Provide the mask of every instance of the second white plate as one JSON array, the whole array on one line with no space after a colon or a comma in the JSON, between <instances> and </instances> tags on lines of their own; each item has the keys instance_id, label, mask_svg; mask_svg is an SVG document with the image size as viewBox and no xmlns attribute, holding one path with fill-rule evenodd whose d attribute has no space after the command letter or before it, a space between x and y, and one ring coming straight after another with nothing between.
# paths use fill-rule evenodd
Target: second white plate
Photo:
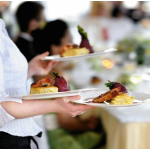
<instances>
[{"instance_id":1,"label":"second white plate","mask_svg":"<svg viewBox=\"0 0 150 150\"><path fill-rule=\"evenodd\" d=\"M150 102L150 94L141 93L135 92L129 92L129 95L134 97L135 99L133 103L134 104L128 105L112 105L106 102L102 103L93 103L92 101L94 96L95 97L96 97L103 93L107 92L106 91L102 91L96 90L97 91L92 91L82 96L82 99L78 100L79 101L74 101L75 103L84 104L97 107L129 107L139 105L143 103Z\"/></svg>"},{"instance_id":2,"label":"second white plate","mask_svg":"<svg viewBox=\"0 0 150 150\"><path fill-rule=\"evenodd\" d=\"M87 58L95 57L103 55L107 53L117 51L117 49L113 48L108 49L103 51L97 51L93 53L89 54L76 56L64 57L60 57L60 55L58 55L48 56L42 59L42 60L47 61L51 60L58 61L63 61L76 60L80 59Z\"/></svg>"},{"instance_id":3,"label":"second white plate","mask_svg":"<svg viewBox=\"0 0 150 150\"><path fill-rule=\"evenodd\" d=\"M85 89L75 90L64 92L51 93L41 94L24 95L15 96L11 96L11 98L19 98L27 100L34 99L43 99L50 98L63 97L72 96L85 94L86 92L95 91L93 90L98 90L98 88L88 88L90 89Z\"/></svg>"}]
</instances>

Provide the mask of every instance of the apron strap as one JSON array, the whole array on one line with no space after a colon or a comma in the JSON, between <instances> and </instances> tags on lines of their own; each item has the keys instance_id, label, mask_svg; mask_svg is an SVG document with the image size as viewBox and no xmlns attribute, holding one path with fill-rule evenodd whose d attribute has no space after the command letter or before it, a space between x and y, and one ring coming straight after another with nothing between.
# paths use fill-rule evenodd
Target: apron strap
<instances>
[{"instance_id":1,"label":"apron strap","mask_svg":"<svg viewBox=\"0 0 150 150\"><path fill-rule=\"evenodd\" d=\"M37 148L38 150L39 148L38 143L36 141L32 136L29 136L29 139L33 141L35 144ZM40 138L42 136L42 132L41 132L36 136Z\"/></svg>"},{"instance_id":2,"label":"apron strap","mask_svg":"<svg viewBox=\"0 0 150 150\"><path fill-rule=\"evenodd\" d=\"M37 148L38 150L39 148L38 143L36 141L33 137L29 137L29 139L33 141L35 144Z\"/></svg>"}]
</instances>

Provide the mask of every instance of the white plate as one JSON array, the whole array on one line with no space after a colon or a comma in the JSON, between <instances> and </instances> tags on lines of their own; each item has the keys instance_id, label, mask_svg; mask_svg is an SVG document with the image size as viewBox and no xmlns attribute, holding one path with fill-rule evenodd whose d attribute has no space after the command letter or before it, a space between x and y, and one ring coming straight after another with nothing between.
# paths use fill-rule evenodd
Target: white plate
<instances>
[{"instance_id":1,"label":"white plate","mask_svg":"<svg viewBox=\"0 0 150 150\"><path fill-rule=\"evenodd\" d=\"M75 90L64 92L51 93L41 94L24 95L15 96L11 96L11 98L19 98L27 100L32 99L43 99L50 98L63 97L72 96L85 94L86 92L95 91L93 90L98 90L98 88L88 88L90 89L85 89Z\"/></svg>"},{"instance_id":2,"label":"white plate","mask_svg":"<svg viewBox=\"0 0 150 150\"><path fill-rule=\"evenodd\" d=\"M62 61L76 60L79 59L88 58L95 57L106 54L106 53L111 52L117 51L117 49L113 48L108 49L103 51L97 51L93 53L89 54L76 56L64 57L60 57L60 55L58 55L48 56L42 59L43 60L47 61L46 60Z\"/></svg>"},{"instance_id":3,"label":"white plate","mask_svg":"<svg viewBox=\"0 0 150 150\"><path fill-rule=\"evenodd\" d=\"M133 96L135 99L133 103L134 104L128 105L112 105L106 102L102 103L91 103L93 99L93 97L96 97L103 93L107 92L106 91L102 91L96 90L97 91L92 91L87 94L86 94L81 97L83 98L77 101L74 101L75 103L84 104L97 107L127 107L139 105L143 103L150 102L150 94L147 94L135 92L129 92L129 96Z\"/></svg>"}]
</instances>

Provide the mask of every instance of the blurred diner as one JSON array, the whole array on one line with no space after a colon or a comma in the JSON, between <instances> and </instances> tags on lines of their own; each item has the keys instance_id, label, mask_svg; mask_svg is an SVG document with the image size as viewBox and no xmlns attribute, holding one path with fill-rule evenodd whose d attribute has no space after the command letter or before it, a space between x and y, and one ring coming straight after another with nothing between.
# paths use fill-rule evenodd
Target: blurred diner
<instances>
[{"instance_id":1,"label":"blurred diner","mask_svg":"<svg viewBox=\"0 0 150 150\"><path fill-rule=\"evenodd\" d=\"M34 40L33 44L35 52L40 54L44 52L48 51L50 52L50 56L55 55L59 55L62 47L63 46L67 45L72 44L72 36L70 32L68 24L64 21L59 19L52 21L46 23L45 27L41 30L36 30L33 32ZM64 64L62 61L57 67L53 68L52 72L53 71L57 72L61 75L63 75L64 65ZM46 76L34 76L34 79L36 82L43 78L49 77L51 76L50 73Z\"/></svg>"},{"instance_id":2,"label":"blurred diner","mask_svg":"<svg viewBox=\"0 0 150 150\"><path fill-rule=\"evenodd\" d=\"M41 24L43 23L45 19L43 11L43 6L35 2L23 2L18 8L16 12L16 16L18 24L19 24L20 31L19 35L16 40L15 43L25 57L27 58L28 62L34 57L39 53L36 53L33 47L33 40L34 40L32 36L32 32L37 29L40 28ZM27 10L29 11L26 11Z\"/></svg>"}]
</instances>

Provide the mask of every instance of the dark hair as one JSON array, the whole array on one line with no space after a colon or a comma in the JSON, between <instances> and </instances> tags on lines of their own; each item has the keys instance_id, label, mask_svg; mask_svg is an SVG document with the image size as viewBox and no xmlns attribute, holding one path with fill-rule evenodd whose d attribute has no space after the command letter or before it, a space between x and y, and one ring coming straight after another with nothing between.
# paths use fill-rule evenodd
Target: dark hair
<instances>
[{"instance_id":1,"label":"dark hair","mask_svg":"<svg viewBox=\"0 0 150 150\"><path fill-rule=\"evenodd\" d=\"M16 12L16 17L19 25L22 32L26 32L28 30L28 26L29 22L33 19L36 19L38 22L40 18L39 17L40 13L43 9L43 6L41 4L34 2L25 2L21 4L18 8Z\"/></svg>"},{"instance_id":2,"label":"dark hair","mask_svg":"<svg viewBox=\"0 0 150 150\"><path fill-rule=\"evenodd\" d=\"M115 18L117 18L119 14L125 14L125 12L122 8L118 7L114 7L114 9L112 11L112 16Z\"/></svg>"},{"instance_id":3,"label":"dark hair","mask_svg":"<svg viewBox=\"0 0 150 150\"><path fill-rule=\"evenodd\" d=\"M34 42L35 49L38 53L42 53L46 51L50 51L50 46L53 44L58 46L61 45L61 40L65 35L66 31L68 30L68 26L67 23L61 20L53 20L55 21L51 21L47 23L45 27L38 36L36 34Z\"/></svg>"}]
</instances>

